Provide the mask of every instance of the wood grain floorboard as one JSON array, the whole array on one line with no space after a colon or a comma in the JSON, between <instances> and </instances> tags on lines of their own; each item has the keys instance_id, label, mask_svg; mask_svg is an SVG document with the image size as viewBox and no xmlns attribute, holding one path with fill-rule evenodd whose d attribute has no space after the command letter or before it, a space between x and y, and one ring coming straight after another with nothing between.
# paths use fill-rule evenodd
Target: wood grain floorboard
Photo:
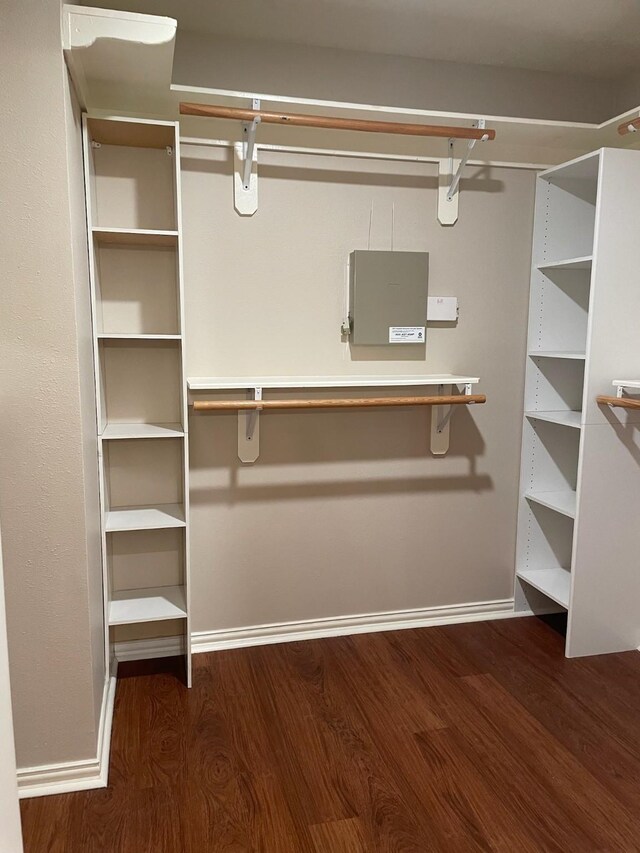
<instances>
[{"instance_id":1,"label":"wood grain floorboard","mask_svg":"<svg viewBox=\"0 0 640 853\"><path fill-rule=\"evenodd\" d=\"M310 828L316 853L366 853L367 849L361 824L358 818L352 818L310 826Z\"/></svg>"},{"instance_id":2,"label":"wood grain floorboard","mask_svg":"<svg viewBox=\"0 0 640 853\"><path fill-rule=\"evenodd\" d=\"M640 655L633 653L573 660L563 658L564 639L546 621L528 618L309 641L194 656L194 687L188 692L176 674L174 660L124 666L117 688L108 789L24 800L21 804L26 853L439 853L535 853L640 853Z\"/></svg>"}]
</instances>

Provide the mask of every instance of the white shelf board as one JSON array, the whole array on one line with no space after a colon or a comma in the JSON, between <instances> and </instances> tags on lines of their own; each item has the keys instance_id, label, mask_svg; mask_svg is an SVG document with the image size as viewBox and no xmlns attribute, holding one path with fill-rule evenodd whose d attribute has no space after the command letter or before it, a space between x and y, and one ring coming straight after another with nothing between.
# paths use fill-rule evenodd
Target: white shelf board
<instances>
[{"instance_id":1,"label":"white shelf board","mask_svg":"<svg viewBox=\"0 0 640 853\"><path fill-rule=\"evenodd\" d=\"M113 593L111 602L109 606L109 626L187 618L186 600L183 586L166 586L160 587L117 591Z\"/></svg>"},{"instance_id":2,"label":"white shelf board","mask_svg":"<svg viewBox=\"0 0 640 853\"><path fill-rule=\"evenodd\" d=\"M93 227L92 233L99 245L126 245L172 247L177 246L178 232L173 230L132 229L122 228Z\"/></svg>"},{"instance_id":3,"label":"white shelf board","mask_svg":"<svg viewBox=\"0 0 640 853\"><path fill-rule=\"evenodd\" d=\"M640 379L635 379L633 380L614 380L611 384L617 387L628 388L640 388Z\"/></svg>"},{"instance_id":4,"label":"white shelf board","mask_svg":"<svg viewBox=\"0 0 640 853\"><path fill-rule=\"evenodd\" d=\"M153 424L139 423L111 423L106 426L101 436L102 440L148 439L146 438L179 438L184 436L184 431L180 423Z\"/></svg>"},{"instance_id":5,"label":"white shelf board","mask_svg":"<svg viewBox=\"0 0 640 853\"><path fill-rule=\"evenodd\" d=\"M112 340L143 341L179 341L183 337L179 334L148 334L126 333L106 333L102 332L97 335L97 339L107 341Z\"/></svg>"},{"instance_id":6,"label":"white shelf board","mask_svg":"<svg viewBox=\"0 0 640 853\"><path fill-rule=\"evenodd\" d=\"M188 388L193 391L202 390L223 390L260 388L267 389L323 388L340 387L348 388L357 387L383 387L453 385L476 384L481 380L477 377L449 374L437 374L439 375L355 376L329 376L319 377L315 376L261 377L191 377L187 379Z\"/></svg>"},{"instance_id":7,"label":"white shelf board","mask_svg":"<svg viewBox=\"0 0 640 853\"><path fill-rule=\"evenodd\" d=\"M575 518L576 510L576 492L568 489L560 491L534 492L525 492L525 498L558 512L571 518Z\"/></svg>"},{"instance_id":8,"label":"white shelf board","mask_svg":"<svg viewBox=\"0 0 640 853\"><path fill-rule=\"evenodd\" d=\"M172 122L121 117L115 118L102 118L88 117L87 122L91 140L102 145L110 145L130 147L156 148L161 149L175 146L176 125Z\"/></svg>"},{"instance_id":9,"label":"white shelf board","mask_svg":"<svg viewBox=\"0 0 640 853\"><path fill-rule=\"evenodd\" d=\"M521 570L517 571L517 576L565 608L569 609L571 582L571 572L558 566L556 568L534 569Z\"/></svg>"},{"instance_id":10,"label":"white shelf board","mask_svg":"<svg viewBox=\"0 0 640 853\"><path fill-rule=\"evenodd\" d=\"M551 262L545 262L537 265L537 268L542 271L547 270L587 270L591 269L592 263L592 257L591 255L585 256Z\"/></svg>"},{"instance_id":11,"label":"white shelf board","mask_svg":"<svg viewBox=\"0 0 640 853\"><path fill-rule=\"evenodd\" d=\"M580 360L584 360L586 356L586 352L546 350L533 350L528 353L529 357L536 358L542 357L547 358L567 359Z\"/></svg>"},{"instance_id":12,"label":"white shelf board","mask_svg":"<svg viewBox=\"0 0 640 853\"><path fill-rule=\"evenodd\" d=\"M186 526L183 506L179 504L162 504L146 506L114 508L106 513L105 528L106 532L114 532L153 529L173 528Z\"/></svg>"},{"instance_id":13,"label":"white shelf board","mask_svg":"<svg viewBox=\"0 0 640 853\"><path fill-rule=\"evenodd\" d=\"M540 420L580 429L582 413L578 411L527 411L524 416L533 420Z\"/></svg>"}]
</instances>

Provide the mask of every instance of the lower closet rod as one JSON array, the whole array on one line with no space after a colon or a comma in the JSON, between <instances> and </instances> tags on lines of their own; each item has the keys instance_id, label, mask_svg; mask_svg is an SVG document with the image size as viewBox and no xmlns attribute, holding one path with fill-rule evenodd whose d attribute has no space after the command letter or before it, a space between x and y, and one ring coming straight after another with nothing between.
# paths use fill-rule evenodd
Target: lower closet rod
<instances>
[{"instance_id":1,"label":"lower closet rod","mask_svg":"<svg viewBox=\"0 0 640 853\"><path fill-rule=\"evenodd\" d=\"M235 410L256 409L291 409L324 408L377 407L383 406L459 405L482 404L486 402L486 395L456 395L405 397L315 399L269 400L255 400L193 401L192 406L195 411Z\"/></svg>"}]
</instances>

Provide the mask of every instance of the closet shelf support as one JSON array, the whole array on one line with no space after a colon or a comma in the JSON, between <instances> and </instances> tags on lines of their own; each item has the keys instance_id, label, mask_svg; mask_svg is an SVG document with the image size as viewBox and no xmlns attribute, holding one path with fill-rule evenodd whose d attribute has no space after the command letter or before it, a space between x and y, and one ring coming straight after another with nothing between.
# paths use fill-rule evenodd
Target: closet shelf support
<instances>
[{"instance_id":1,"label":"closet shelf support","mask_svg":"<svg viewBox=\"0 0 640 853\"><path fill-rule=\"evenodd\" d=\"M476 138L469 139L467 147L454 172L454 138L449 138L448 149L448 160L440 163L438 206L438 220L443 225L454 225L458 218L459 183L472 151L478 141L485 141L491 138L490 132L486 131ZM478 119L472 126L480 132L487 130L485 119Z\"/></svg>"},{"instance_id":2,"label":"closet shelf support","mask_svg":"<svg viewBox=\"0 0 640 853\"><path fill-rule=\"evenodd\" d=\"M242 124L243 141L234 143L234 205L237 212L241 215L251 215L256 212L258 205L258 175L257 171L258 163L257 157L258 149L256 142L257 129L262 117L256 113L251 120ZM252 103L254 112L260 108L260 99L253 99Z\"/></svg>"}]
</instances>

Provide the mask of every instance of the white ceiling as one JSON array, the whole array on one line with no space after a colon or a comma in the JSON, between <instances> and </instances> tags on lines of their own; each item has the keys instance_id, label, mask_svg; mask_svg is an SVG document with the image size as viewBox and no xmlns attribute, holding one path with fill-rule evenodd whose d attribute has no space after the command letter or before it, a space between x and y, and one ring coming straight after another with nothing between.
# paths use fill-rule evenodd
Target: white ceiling
<instances>
[{"instance_id":1,"label":"white ceiling","mask_svg":"<svg viewBox=\"0 0 640 853\"><path fill-rule=\"evenodd\" d=\"M290 41L303 44L432 59L612 77L640 71L640 0L126 0L104 1L103 6L178 18L179 29L237 37Z\"/></svg>"}]
</instances>

